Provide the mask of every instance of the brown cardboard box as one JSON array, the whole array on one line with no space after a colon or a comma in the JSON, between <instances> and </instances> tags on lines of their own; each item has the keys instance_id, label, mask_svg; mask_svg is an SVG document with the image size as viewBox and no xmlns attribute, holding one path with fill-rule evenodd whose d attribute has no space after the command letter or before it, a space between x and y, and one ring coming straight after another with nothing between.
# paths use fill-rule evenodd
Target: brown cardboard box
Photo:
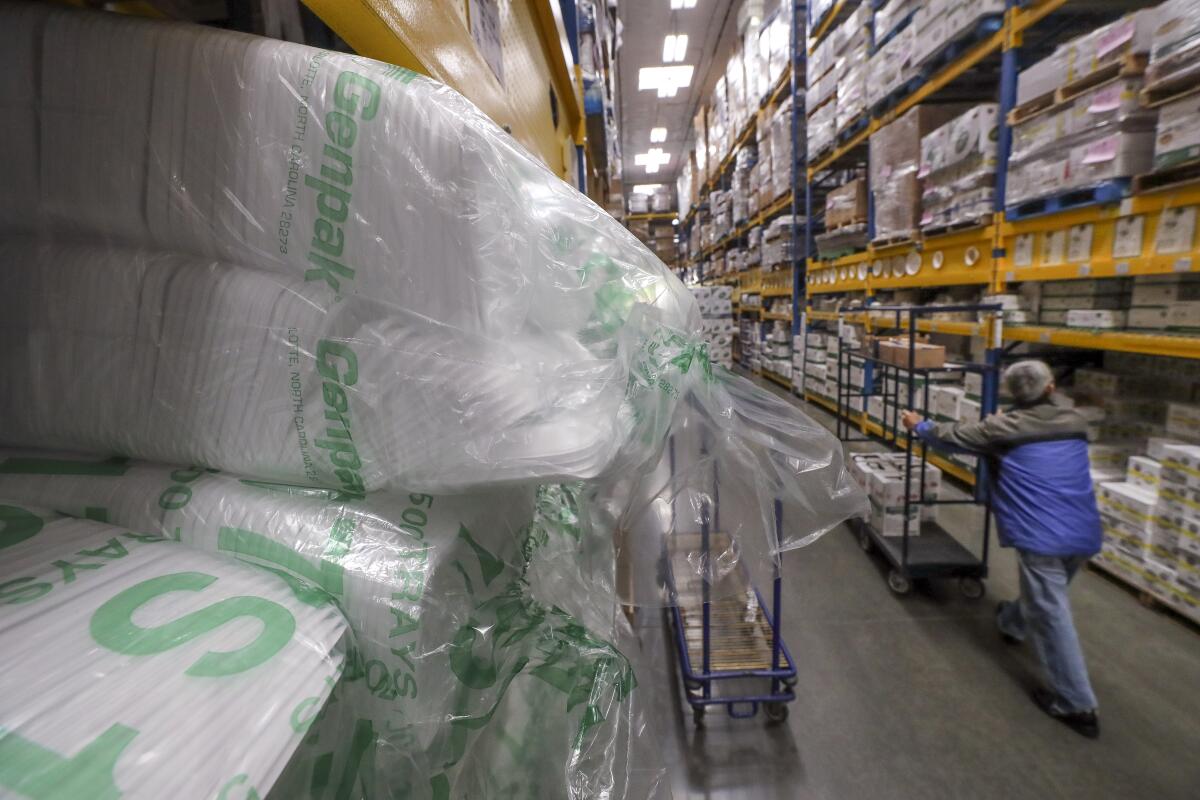
<instances>
[{"instance_id":1,"label":"brown cardboard box","mask_svg":"<svg viewBox=\"0 0 1200 800\"><path fill-rule=\"evenodd\" d=\"M965 103L938 105L925 104L916 106L876 132L869 139L870 186L875 198L875 235L877 240L910 237L917 231L921 210L921 193L917 174L920 163L921 138L972 108L972 104Z\"/></svg>"},{"instance_id":2,"label":"brown cardboard box","mask_svg":"<svg viewBox=\"0 0 1200 800\"><path fill-rule=\"evenodd\" d=\"M829 192L826 199L826 229L830 230L842 226L866 221L868 216L866 184L862 179L856 179Z\"/></svg>"},{"instance_id":3,"label":"brown cardboard box","mask_svg":"<svg viewBox=\"0 0 1200 800\"><path fill-rule=\"evenodd\" d=\"M914 342L912 365L908 365L909 355L909 344L906 338L879 340L877 347L878 357L881 361L903 367L910 366L914 368L937 368L943 366L945 362L945 350L943 346L930 344L926 342Z\"/></svg>"}]
</instances>

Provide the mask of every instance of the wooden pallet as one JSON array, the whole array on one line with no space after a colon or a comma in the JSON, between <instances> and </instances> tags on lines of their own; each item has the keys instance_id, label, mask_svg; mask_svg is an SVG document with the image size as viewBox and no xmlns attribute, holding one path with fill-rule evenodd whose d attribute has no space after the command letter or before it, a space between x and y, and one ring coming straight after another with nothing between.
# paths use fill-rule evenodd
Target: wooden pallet
<instances>
[{"instance_id":1,"label":"wooden pallet","mask_svg":"<svg viewBox=\"0 0 1200 800\"><path fill-rule=\"evenodd\" d=\"M1143 54L1125 54L1119 59L1110 63L1087 75L1069 82L1051 92L1041 95L1015 107L1008 113L1008 125L1015 125L1074 100L1086 92L1112 81L1122 78L1138 76L1144 74L1147 64L1147 56Z\"/></svg>"},{"instance_id":2,"label":"wooden pallet","mask_svg":"<svg viewBox=\"0 0 1200 800\"><path fill-rule=\"evenodd\" d=\"M895 245L911 244L915 242L912 234L906 234L906 235L886 237L878 237L870 243L877 248L889 247Z\"/></svg>"},{"instance_id":3,"label":"wooden pallet","mask_svg":"<svg viewBox=\"0 0 1200 800\"><path fill-rule=\"evenodd\" d=\"M1200 618L1193 618L1180 609L1164 601L1141 585L1135 583L1120 569L1107 563L1103 557L1088 560L1088 567L1091 572L1102 577L1130 594L1144 607L1173 619L1200 633Z\"/></svg>"},{"instance_id":4,"label":"wooden pallet","mask_svg":"<svg viewBox=\"0 0 1200 800\"><path fill-rule=\"evenodd\" d=\"M1008 206L1005 213L1007 221L1015 221L1085 206L1109 204L1117 202L1130 194L1131 178L1114 178L1095 186L1068 190L1051 196L1019 202Z\"/></svg>"},{"instance_id":5,"label":"wooden pallet","mask_svg":"<svg viewBox=\"0 0 1200 800\"><path fill-rule=\"evenodd\" d=\"M1200 158L1175 165L1167 169L1138 176L1133 180L1133 188L1135 193L1142 194L1174 189L1200 180Z\"/></svg>"},{"instance_id":6,"label":"wooden pallet","mask_svg":"<svg viewBox=\"0 0 1200 800\"><path fill-rule=\"evenodd\" d=\"M1061 86L1055 91L1056 103L1064 103L1077 97L1087 91L1118 78L1137 76L1144 74L1149 57L1142 53L1128 53L1089 74Z\"/></svg>"},{"instance_id":7,"label":"wooden pallet","mask_svg":"<svg viewBox=\"0 0 1200 800\"><path fill-rule=\"evenodd\" d=\"M947 225L926 227L921 230L924 237L932 237L985 227L993 222L990 214L984 217L972 220L967 220Z\"/></svg>"},{"instance_id":8,"label":"wooden pallet","mask_svg":"<svg viewBox=\"0 0 1200 800\"><path fill-rule=\"evenodd\" d=\"M1163 62L1156 62L1151 73L1147 72L1147 83L1139 95L1142 105L1151 108L1180 99L1198 90L1200 86L1200 59L1189 62L1185 60L1177 64L1172 63L1170 58ZM1187 54L1194 58L1195 54Z\"/></svg>"},{"instance_id":9,"label":"wooden pallet","mask_svg":"<svg viewBox=\"0 0 1200 800\"><path fill-rule=\"evenodd\" d=\"M832 226L826 224L826 229L825 233L833 233L854 226L862 226L867 224L867 219L860 219L851 221L844 222L838 225Z\"/></svg>"}]
</instances>

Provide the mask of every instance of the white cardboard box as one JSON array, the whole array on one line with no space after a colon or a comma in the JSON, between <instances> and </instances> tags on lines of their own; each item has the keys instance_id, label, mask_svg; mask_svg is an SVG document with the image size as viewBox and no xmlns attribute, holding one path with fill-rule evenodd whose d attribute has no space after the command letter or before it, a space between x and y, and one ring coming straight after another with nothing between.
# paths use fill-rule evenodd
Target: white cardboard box
<instances>
[{"instance_id":1,"label":"white cardboard box","mask_svg":"<svg viewBox=\"0 0 1200 800\"><path fill-rule=\"evenodd\" d=\"M1127 464L1126 481L1147 490L1157 492L1161 481L1162 469L1160 462L1145 456L1136 456L1130 456Z\"/></svg>"},{"instance_id":2,"label":"white cardboard box","mask_svg":"<svg viewBox=\"0 0 1200 800\"><path fill-rule=\"evenodd\" d=\"M1127 315L1125 311L1119 310L1101 310L1071 309L1066 312L1066 326L1071 327L1113 329L1125 327L1127 323Z\"/></svg>"},{"instance_id":3,"label":"white cardboard box","mask_svg":"<svg viewBox=\"0 0 1200 800\"><path fill-rule=\"evenodd\" d=\"M1200 406L1191 404L1179 403L1168 403L1166 415L1166 432L1170 435L1193 440L1200 439Z\"/></svg>"},{"instance_id":4,"label":"white cardboard box","mask_svg":"<svg viewBox=\"0 0 1200 800\"><path fill-rule=\"evenodd\" d=\"M1160 498L1155 493L1125 482L1100 483L1098 501L1101 512L1115 518L1141 532L1147 540L1150 536Z\"/></svg>"}]
</instances>

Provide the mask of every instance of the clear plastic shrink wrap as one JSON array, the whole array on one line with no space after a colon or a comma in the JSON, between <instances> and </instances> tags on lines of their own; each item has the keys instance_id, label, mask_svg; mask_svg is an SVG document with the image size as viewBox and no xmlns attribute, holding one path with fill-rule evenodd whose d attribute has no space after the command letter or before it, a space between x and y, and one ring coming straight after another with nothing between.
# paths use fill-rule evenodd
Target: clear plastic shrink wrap
<instances>
[{"instance_id":1,"label":"clear plastic shrink wrap","mask_svg":"<svg viewBox=\"0 0 1200 800\"><path fill-rule=\"evenodd\" d=\"M132 566L148 541L171 555L173 568L134 574L127 583L171 572L219 569L264 583L254 594L291 596L291 604L337 633L319 649L315 634L298 632L332 663L309 678L323 702L334 685L345 710L312 732L311 748L300 748L277 788L284 797L309 796L316 762L332 746L356 750L351 780L359 797L383 798L458 796L508 796L502 786L530 797L561 797L564 787L578 787L578 797L626 796L636 769L657 769L652 757L636 763L620 753L644 723L631 695L635 680L628 660L610 643L616 627L611 539L592 536L580 516L578 487L480 491L467 496L383 495L356 502L331 491L244 480L209 470L55 454L0 451L0 499L15 506L0 505L5 544L29 537L22 508L52 505L81 520L60 520L42 535L84 529L96 540L63 544L73 556L37 552L36 541L8 552L0 575L1 641L14 645L27 619L19 614L51 586L25 579L25 552L68 585L113 561ZM36 734L44 715L15 692L5 692L0 730L26 738L25 721ZM212 696L212 702L258 704L258 716L281 719L286 733L292 706L317 692L305 690L293 697ZM54 605L28 625L63 624L62 613L84 621L102 601L89 594L68 610ZM158 760L120 765L118 787L141 798L143 774L160 771ZM253 772L258 791L266 791L299 742L282 737L275 772ZM199 721L190 736L235 738L254 731L214 729ZM215 554L188 562L176 542ZM114 710L104 724L130 724L124 711ZM117 592L109 583L94 590L104 599ZM343 611L354 637L342 643ZM207 796L199 783L178 796ZM185 703L205 700L178 687ZM171 741L157 758L184 744ZM81 518L104 518L118 529ZM233 626L220 632L240 641ZM166 676L180 662L167 659ZM322 706L309 700L314 718ZM337 664L328 652L338 643Z\"/></svg>"},{"instance_id":2,"label":"clear plastic shrink wrap","mask_svg":"<svg viewBox=\"0 0 1200 800\"><path fill-rule=\"evenodd\" d=\"M0 439L12 443L119 452L178 463L200 463L272 479L345 487L450 491L488 481L594 478L656 422L626 391L631 352L664 327L691 333L700 321L683 286L617 222L551 173L460 95L435 82L380 62L222 31L30 5L0 5L0 48L7 64L0 102L11 111L0 136L16 172L0 198L0 227L79 241L68 249L33 252L14 242L3 260L33 259L5 282L4 295L25 303L90 304L87 325L60 331L120 343L137 365L69 358L74 380L59 384L52 365L19 404L44 404L37 423L4 404ZM184 427L162 442L160 424L129 427L117 408L127 397L143 419L169 415L209 426L201 438ZM108 372L109 388L83 405L62 396L95 384L95 371ZM121 280L70 285L66 275L94 271L99 275L122 272ZM299 380L304 420L293 420L295 375ZM172 387L153 376L161 367L171 373ZM162 357L153 354L160 332L167 344ZM4 332L44 322L24 319ZM218 321L230 331L212 338Z\"/></svg>"},{"instance_id":3,"label":"clear plastic shrink wrap","mask_svg":"<svg viewBox=\"0 0 1200 800\"><path fill-rule=\"evenodd\" d=\"M654 793L657 771L636 765L645 731L631 664L620 651L617 599L658 604L665 600L654 559L638 561L618 580L618 560L693 535L710 509L730 535L720 563L755 568L867 508L865 498L846 475L838 441L791 406L710 362L697 303L679 281L620 224L544 168L466 100L433 81L380 62L216 30L56 8L0 3L0 103L8 109L0 134L13 174L0 193L0 293L11 312L0 318L0 445L10 448L0 469L0 502L43 506L116 525L202 563L254 564L259 583L289 587L305 608L341 612L349 629L340 677L301 743L270 755L281 769L242 768L258 794L282 797L644 797ZM10 652L16 612L38 606L42 625L73 625L107 597L75 608L0 602L0 659ZM44 710L0 707L0 753L42 730ZM203 786L175 792L129 790L167 762L140 762L115 775L128 797L212 796ZM255 729L215 726L200 720L192 740L238 743ZM282 707L266 693L237 709L273 722ZM0 527L0 586L27 576L10 572L9 527ZM712 571L697 561L680 580L713 581ZM670 470L674 441L698 443ZM64 741L39 744L68 758L81 748ZM46 447L95 454L60 458ZM92 468L52 466L84 458Z\"/></svg>"},{"instance_id":4,"label":"clear plastic shrink wrap","mask_svg":"<svg viewBox=\"0 0 1200 800\"><path fill-rule=\"evenodd\" d=\"M192 551L156 533L137 533L90 520L72 519L33 506L0 504L0 788L4 797L142 798L244 796L270 789L299 749L313 720L341 727L333 689L346 668L347 624L335 606L298 596L284 580L229 559ZM332 766L343 769L345 758L340 752Z\"/></svg>"}]
</instances>

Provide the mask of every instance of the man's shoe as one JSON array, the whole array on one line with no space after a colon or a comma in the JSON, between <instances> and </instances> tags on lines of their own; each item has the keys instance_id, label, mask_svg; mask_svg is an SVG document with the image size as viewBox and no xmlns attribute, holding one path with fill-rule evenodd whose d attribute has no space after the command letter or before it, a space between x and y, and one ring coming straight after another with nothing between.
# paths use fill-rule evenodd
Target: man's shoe
<instances>
[{"instance_id":1,"label":"man's shoe","mask_svg":"<svg viewBox=\"0 0 1200 800\"><path fill-rule=\"evenodd\" d=\"M1000 623L1000 617L1005 607L1009 601L1002 601L997 604L995 612L997 628L1003 641L1007 644L1012 645L1019 645L1023 641L1005 632Z\"/></svg>"},{"instance_id":2,"label":"man's shoe","mask_svg":"<svg viewBox=\"0 0 1200 800\"><path fill-rule=\"evenodd\" d=\"M1036 705L1045 713L1063 723L1079 734L1090 739L1098 739L1100 732L1098 718L1095 711L1065 713L1056 709L1055 704L1057 697L1054 693L1042 688L1036 688L1031 692L1031 696Z\"/></svg>"}]
</instances>

